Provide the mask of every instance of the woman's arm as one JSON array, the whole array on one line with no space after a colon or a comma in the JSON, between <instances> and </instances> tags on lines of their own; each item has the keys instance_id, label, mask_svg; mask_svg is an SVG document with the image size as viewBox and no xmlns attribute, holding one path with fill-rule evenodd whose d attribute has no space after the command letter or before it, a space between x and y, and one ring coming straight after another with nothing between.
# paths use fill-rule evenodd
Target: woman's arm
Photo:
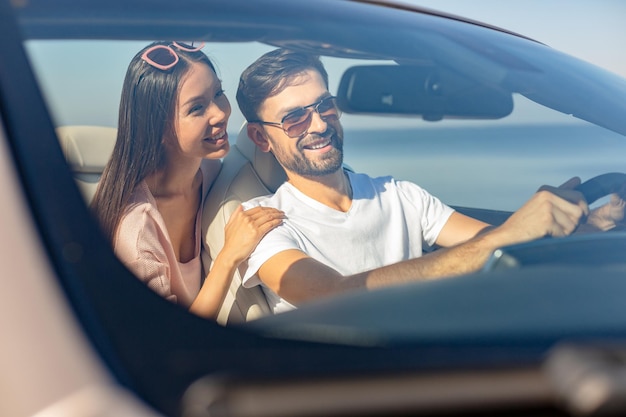
<instances>
[{"instance_id":1,"label":"woman's arm","mask_svg":"<svg viewBox=\"0 0 626 417\"><path fill-rule=\"evenodd\" d=\"M231 216L225 228L225 242L224 246L217 256L202 286L198 295L189 308L192 313L208 318L216 319L235 272L240 263L247 259L265 234L282 223L284 216L282 211L268 207L257 207L244 211L240 205Z\"/></svg>"}]
</instances>

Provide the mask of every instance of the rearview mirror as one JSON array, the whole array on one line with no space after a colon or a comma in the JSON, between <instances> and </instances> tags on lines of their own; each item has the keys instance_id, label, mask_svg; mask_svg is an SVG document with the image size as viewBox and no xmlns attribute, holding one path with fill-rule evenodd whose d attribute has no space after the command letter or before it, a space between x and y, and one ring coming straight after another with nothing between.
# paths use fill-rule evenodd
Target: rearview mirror
<instances>
[{"instance_id":1,"label":"rearview mirror","mask_svg":"<svg viewBox=\"0 0 626 417\"><path fill-rule=\"evenodd\" d=\"M446 118L481 119L498 119L509 115L514 107L511 93L490 85L485 85L454 72L429 66L381 65L351 67L343 74L337 94L339 107L346 113L359 114L377 114L410 115L422 116L424 120L434 121Z\"/></svg>"}]
</instances>

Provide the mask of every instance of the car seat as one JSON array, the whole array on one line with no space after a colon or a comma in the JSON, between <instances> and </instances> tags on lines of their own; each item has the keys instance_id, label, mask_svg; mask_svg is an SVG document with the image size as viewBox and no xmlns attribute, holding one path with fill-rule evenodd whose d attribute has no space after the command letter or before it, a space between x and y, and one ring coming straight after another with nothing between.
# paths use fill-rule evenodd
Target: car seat
<instances>
[{"instance_id":1,"label":"car seat","mask_svg":"<svg viewBox=\"0 0 626 417\"><path fill-rule=\"evenodd\" d=\"M202 217L202 222L204 241L202 256L203 265L211 265L212 260L222 248L224 244L224 228L234 210L243 202L255 197L273 193L286 179L286 175L272 153L261 152L247 136L247 124L244 123L228 155L224 158L222 168L207 196ZM271 313L265 297L260 287L246 288L242 286L241 275L239 269L235 274L217 319L219 323L225 325L249 321Z\"/></svg>"},{"instance_id":2,"label":"car seat","mask_svg":"<svg viewBox=\"0 0 626 417\"><path fill-rule=\"evenodd\" d=\"M109 159L116 141L117 129L112 127L72 125L58 127L56 131L64 156L69 165L78 186L87 203L92 199L105 166Z\"/></svg>"}]
</instances>

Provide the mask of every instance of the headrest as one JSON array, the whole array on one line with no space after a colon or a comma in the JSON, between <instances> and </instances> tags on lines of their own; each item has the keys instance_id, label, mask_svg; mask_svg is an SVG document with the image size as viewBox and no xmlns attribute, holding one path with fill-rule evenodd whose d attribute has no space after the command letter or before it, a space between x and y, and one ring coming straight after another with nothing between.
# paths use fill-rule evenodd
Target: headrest
<instances>
[{"instance_id":1,"label":"headrest","mask_svg":"<svg viewBox=\"0 0 626 417\"><path fill-rule=\"evenodd\" d=\"M278 187L284 183L287 179L285 172L282 167L277 161L272 152L262 152L247 135L247 123L244 123L239 132L236 142L236 146L245 158L249 160L260 179L270 192L275 192Z\"/></svg>"},{"instance_id":2,"label":"headrest","mask_svg":"<svg viewBox=\"0 0 626 417\"><path fill-rule=\"evenodd\" d=\"M112 127L96 126L77 126L61 126L56 129L57 135L66 160L74 173L101 173L109 159L116 141L117 129Z\"/></svg>"}]
</instances>

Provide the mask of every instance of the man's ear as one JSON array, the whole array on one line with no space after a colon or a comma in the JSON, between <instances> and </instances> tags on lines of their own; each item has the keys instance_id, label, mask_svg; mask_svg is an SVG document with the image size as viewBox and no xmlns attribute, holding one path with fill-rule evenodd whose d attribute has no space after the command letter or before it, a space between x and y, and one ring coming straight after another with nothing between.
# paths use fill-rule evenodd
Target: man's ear
<instances>
[{"instance_id":1,"label":"man's ear","mask_svg":"<svg viewBox=\"0 0 626 417\"><path fill-rule=\"evenodd\" d=\"M267 140L265 132L261 125L255 123L247 124L247 130L248 136L256 145L261 151L266 152L270 152L270 145L268 140Z\"/></svg>"}]
</instances>

